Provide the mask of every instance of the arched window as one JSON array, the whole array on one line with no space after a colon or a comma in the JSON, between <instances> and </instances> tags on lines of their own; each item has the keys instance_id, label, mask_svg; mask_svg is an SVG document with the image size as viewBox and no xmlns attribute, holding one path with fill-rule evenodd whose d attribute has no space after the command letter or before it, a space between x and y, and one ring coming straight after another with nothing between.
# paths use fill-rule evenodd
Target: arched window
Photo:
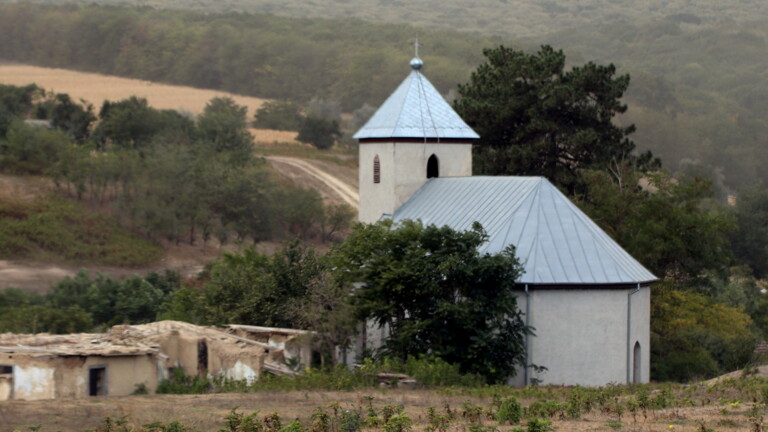
<instances>
[{"instance_id":1,"label":"arched window","mask_svg":"<svg viewBox=\"0 0 768 432\"><path fill-rule=\"evenodd\" d=\"M378 156L377 154L374 158L373 163L373 182L376 184L380 183L381 178L380 177L380 161Z\"/></svg>"},{"instance_id":2,"label":"arched window","mask_svg":"<svg viewBox=\"0 0 768 432\"><path fill-rule=\"evenodd\" d=\"M429 158L427 164L427 170L426 174L427 178L434 178L439 177L439 164L438 159L434 153Z\"/></svg>"},{"instance_id":3,"label":"arched window","mask_svg":"<svg viewBox=\"0 0 768 432\"><path fill-rule=\"evenodd\" d=\"M634 346L633 361L634 359L633 370L633 383L641 383L642 375L641 348L639 342L636 342Z\"/></svg>"}]
</instances>

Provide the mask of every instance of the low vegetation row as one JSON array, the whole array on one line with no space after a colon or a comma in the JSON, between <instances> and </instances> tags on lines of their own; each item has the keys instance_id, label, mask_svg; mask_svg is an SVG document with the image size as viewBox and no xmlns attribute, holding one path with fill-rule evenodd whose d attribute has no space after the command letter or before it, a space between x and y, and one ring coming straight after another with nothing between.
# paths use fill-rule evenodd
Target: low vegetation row
<instances>
[{"instance_id":1,"label":"low vegetation row","mask_svg":"<svg viewBox=\"0 0 768 432\"><path fill-rule=\"evenodd\" d=\"M224 418L204 429L190 425L187 420L160 419L150 423L138 424L129 416L104 418L92 431L107 432L179 432L209 430L213 427L222 432L357 432L361 431L404 432L415 430L438 432L461 430L473 432L545 432L558 430L561 425L567 430L582 430L586 427L596 430L678 430L695 431L740 430L763 431L768 399L768 379L747 376L691 385L618 385L599 388L565 387L531 387L516 389L505 386L432 386L431 392L423 394L429 401L416 405L392 402L391 395L365 386L355 386L362 391L353 393L343 402L333 402L305 409L294 417L287 414L293 409L287 406L273 412L245 412L235 407ZM339 370L316 377L314 385L301 389L346 389L348 381L343 382L342 376L364 377L375 370L367 363L360 371ZM242 384L237 391L255 391L273 388ZM31 428L45 432L48 428L38 425ZM283 385L281 390L298 387Z\"/></svg>"}]
</instances>

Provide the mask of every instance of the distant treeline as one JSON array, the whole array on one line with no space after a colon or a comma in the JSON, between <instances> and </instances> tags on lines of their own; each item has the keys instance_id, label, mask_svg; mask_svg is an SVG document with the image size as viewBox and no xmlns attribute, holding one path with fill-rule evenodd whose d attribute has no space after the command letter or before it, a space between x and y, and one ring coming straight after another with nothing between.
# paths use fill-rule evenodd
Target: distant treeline
<instances>
[{"instance_id":1,"label":"distant treeline","mask_svg":"<svg viewBox=\"0 0 768 432\"><path fill-rule=\"evenodd\" d=\"M407 73L407 62L413 54L409 45L418 36L425 45L421 52L429 78L444 95L468 80L471 72L482 59L482 48L500 45L501 39L440 30L426 30L402 25L374 24L353 18L337 19L286 18L262 14L212 14L156 9L66 5L57 6L24 3L0 5L0 59L97 72L223 90L262 97L290 100L304 104L313 97L338 102L346 113L364 106L378 106ZM613 21L522 42L531 49L543 41L564 49L574 64L590 60L615 63L632 77L626 97L630 109L619 121L637 124L637 132L631 136L639 150L652 150L671 170L713 178L720 199L739 188L761 182L768 185L768 124L762 114L768 110L768 61L763 54L768 46L768 26L760 24L711 23L691 15L675 15L647 24Z\"/></svg>"},{"instance_id":2,"label":"distant treeline","mask_svg":"<svg viewBox=\"0 0 768 432\"><path fill-rule=\"evenodd\" d=\"M768 185L768 122L765 114L768 110L768 26L766 20L749 24L726 21L707 23L692 16L673 16L647 24L622 21L559 32L542 39L547 42L565 50L573 61L593 60L602 63L612 62L631 75L631 84L626 96L630 108L623 120L637 124L637 133L632 136L641 148L651 150L663 159L668 169L705 174L723 187L734 188L759 182ZM542 37L534 42L541 43Z\"/></svg>"},{"instance_id":3,"label":"distant treeline","mask_svg":"<svg viewBox=\"0 0 768 432\"><path fill-rule=\"evenodd\" d=\"M188 12L89 6L45 6L29 4L0 5L0 58L39 65L61 67L222 90L255 96L306 101L315 96L336 99L345 111L352 111L365 103L378 104L387 96L408 71L408 63L414 52L409 45L418 36L430 41L429 47L422 50L432 81L444 93L467 79L472 68L480 62L483 47L491 44L490 39L443 31L426 31L404 26L370 24L356 19L323 20L279 18L274 16L241 14L209 15Z\"/></svg>"}]
</instances>

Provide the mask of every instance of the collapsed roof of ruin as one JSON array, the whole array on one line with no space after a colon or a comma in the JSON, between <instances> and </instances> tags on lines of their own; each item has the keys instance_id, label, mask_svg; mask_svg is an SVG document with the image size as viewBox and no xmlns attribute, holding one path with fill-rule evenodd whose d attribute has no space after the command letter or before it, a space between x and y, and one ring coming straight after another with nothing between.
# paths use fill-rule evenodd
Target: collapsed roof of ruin
<instances>
[{"instance_id":1,"label":"collapsed roof of ruin","mask_svg":"<svg viewBox=\"0 0 768 432\"><path fill-rule=\"evenodd\" d=\"M276 335L286 336L290 339L310 333L302 330L234 325L223 327L200 326L178 321L160 321L152 323L137 325L116 325L106 333L85 333L54 335L45 333L37 334L18 334L8 333L0 334L0 353L24 354L33 357L101 356L106 357L150 355L163 355L160 348L161 341L175 335L220 342L231 347L235 352L240 350L252 353L256 351L266 356L283 348L273 344L251 339L233 334L238 330L263 336ZM281 364L267 359L264 368L271 372L281 374L293 374L290 370Z\"/></svg>"}]
</instances>

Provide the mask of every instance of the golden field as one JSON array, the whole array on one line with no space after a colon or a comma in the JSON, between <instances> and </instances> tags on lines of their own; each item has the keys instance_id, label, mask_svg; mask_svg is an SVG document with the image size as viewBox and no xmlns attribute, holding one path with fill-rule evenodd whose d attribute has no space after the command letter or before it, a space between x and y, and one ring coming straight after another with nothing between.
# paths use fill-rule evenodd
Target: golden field
<instances>
[{"instance_id":1,"label":"golden field","mask_svg":"<svg viewBox=\"0 0 768 432\"><path fill-rule=\"evenodd\" d=\"M235 102L248 108L248 120L252 119L255 112L266 99L238 95L215 90L207 90L181 86L163 84L142 80L125 78L53 68L48 68L15 64L0 64L0 84L7 84L21 86L34 83L48 91L68 94L77 100L82 99L93 105L97 112L104 100L116 101L133 96L146 98L151 106L158 109L170 109L197 114L201 113L208 101L215 97L227 96L232 98Z\"/></svg>"}]
</instances>

